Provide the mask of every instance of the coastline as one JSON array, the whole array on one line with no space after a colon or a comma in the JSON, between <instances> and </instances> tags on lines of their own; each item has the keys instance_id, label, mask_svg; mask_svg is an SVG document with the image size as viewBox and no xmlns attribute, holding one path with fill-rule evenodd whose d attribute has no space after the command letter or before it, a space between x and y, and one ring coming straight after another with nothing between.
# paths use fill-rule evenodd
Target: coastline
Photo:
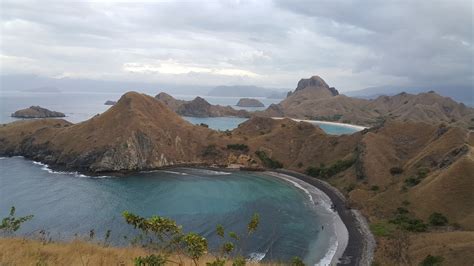
<instances>
[{"instance_id":1,"label":"coastline","mask_svg":"<svg viewBox=\"0 0 474 266\"><path fill-rule=\"evenodd\" d=\"M349 124L337 122L324 121L318 120L312 120L300 119L285 117L271 117L272 119L276 119L278 120L286 118L292 119L293 121L302 122L314 123L321 124L332 125L345 127L350 128L361 131L362 130L369 128L364 126L359 125Z\"/></svg>"},{"instance_id":2,"label":"coastline","mask_svg":"<svg viewBox=\"0 0 474 266\"><path fill-rule=\"evenodd\" d=\"M311 186L320 191L328 197L334 205L334 208L343 224L335 226L336 232L336 236L341 243L334 254L330 265L370 265L373 260L375 245L375 240L370 230L366 220L359 211L350 209L346 205L346 199L338 190L325 182L294 171L281 169L279 170L272 170L270 175L283 179L290 180L294 182L298 181L299 185ZM347 229L347 244L342 248L345 239L344 232L337 235L337 231Z\"/></svg>"}]
</instances>

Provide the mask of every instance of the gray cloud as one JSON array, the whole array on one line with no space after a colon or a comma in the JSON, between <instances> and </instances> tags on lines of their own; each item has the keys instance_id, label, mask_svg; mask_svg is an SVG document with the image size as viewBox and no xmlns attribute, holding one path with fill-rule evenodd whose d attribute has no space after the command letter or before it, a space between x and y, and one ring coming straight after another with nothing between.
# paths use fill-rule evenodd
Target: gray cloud
<instances>
[{"instance_id":1,"label":"gray cloud","mask_svg":"<svg viewBox=\"0 0 474 266\"><path fill-rule=\"evenodd\" d=\"M430 86L473 86L473 54L472 1L466 1L288 1L176 1L128 3L123 1L67 2L62 3L57 1L27 2L9 0L1 2L1 69L3 74L30 73L54 77L77 77L81 78L161 82L203 85L238 84L251 84L275 87L294 87L298 79L316 74L320 75L333 85L343 90L385 85Z\"/></svg>"}]
</instances>

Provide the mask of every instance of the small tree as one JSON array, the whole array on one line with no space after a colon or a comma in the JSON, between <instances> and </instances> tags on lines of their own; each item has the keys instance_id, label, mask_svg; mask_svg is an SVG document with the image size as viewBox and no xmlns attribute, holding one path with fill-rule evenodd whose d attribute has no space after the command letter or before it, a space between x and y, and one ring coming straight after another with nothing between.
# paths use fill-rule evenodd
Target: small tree
<instances>
[{"instance_id":1,"label":"small tree","mask_svg":"<svg viewBox=\"0 0 474 266\"><path fill-rule=\"evenodd\" d=\"M440 266L444 260L444 258L440 256L437 256L427 255L423 261L418 265L423 266Z\"/></svg>"},{"instance_id":2,"label":"small tree","mask_svg":"<svg viewBox=\"0 0 474 266\"><path fill-rule=\"evenodd\" d=\"M0 226L0 231L5 235L11 235L15 232L20 229L21 225L25 222L30 220L34 217L33 215L29 215L22 217L15 217L15 213L16 209L13 205L10 210L9 216L2 219L2 222Z\"/></svg>"}]
</instances>

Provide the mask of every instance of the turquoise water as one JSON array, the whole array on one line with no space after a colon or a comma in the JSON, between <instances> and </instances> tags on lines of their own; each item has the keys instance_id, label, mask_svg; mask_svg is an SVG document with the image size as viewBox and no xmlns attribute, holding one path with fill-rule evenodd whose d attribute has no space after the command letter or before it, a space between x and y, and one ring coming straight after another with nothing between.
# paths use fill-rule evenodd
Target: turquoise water
<instances>
[{"instance_id":1,"label":"turquoise water","mask_svg":"<svg viewBox=\"0 0 474 266\"><path fill-rule=\"evenodd\" d=\"M216 224L221 224L230 231L245 232L247 222L255 211L260 214L260 226L255 235L245 240L244 255L265 254L264 260L278 260L287 261L296 255L306 259L307 263L313 264L323 257L327 249L321 248L310 250L310 246L325 247L326 243L320 237L321 220L304 192L284 181L258 173L250 172L234 172L230 173L196 169L182 168L144 173L139 173L123 177L109 177L93 178L70 173L58 173L47 171L46 167L18 157L0 159L0 217L6 216L10 207L15 205L18 215L32 214L36 216L21 228L19 235L35 236L39 230L46 230L53 239L72 239L74 235L85 236L91 229L95 230L98 240L102 239L107 230L111 229L111 240L114 245L127 245L136 232L124 222L120 215L125 209L143 216L160 215L172 218L185 227L185 231L194 231L210 239L210 248L215 250L218 240L214 232Z\"/></svg>"}]
</instances>

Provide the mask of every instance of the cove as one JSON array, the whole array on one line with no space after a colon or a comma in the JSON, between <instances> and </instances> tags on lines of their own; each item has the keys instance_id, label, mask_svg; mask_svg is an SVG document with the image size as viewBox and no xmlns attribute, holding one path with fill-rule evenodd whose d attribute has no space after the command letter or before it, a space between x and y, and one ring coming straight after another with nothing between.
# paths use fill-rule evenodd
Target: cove
<instances>
[{"instance_id":1,"label":"cove","mask_svg":"<svg viewBox=\"0 0 474 266\"><path fill-rule=\"evenodd\" d=\"M77 235L85 237L92 228L98 240L104 237L107 230L111 230L111 241L113 245L128 245L131 238L137 233L121 218L121 212L125 210L144 216L159 215L173 218L187 231L191 231L201 234L209 240L211 250L217 246L219 240L215 233L215 226L220 223L229 231L244 233L248 222L253 213L260 213L260 225L256 233L245 241L243 253L247 256L266 261L288 261L295 256L302 257L307 264L313 265L321 261L331 249L331 240L334 236L330 229L331 218L312 203L319 198L309 198L305 191L283 180L256 172L231 172L184 168L137 173L121 177L104 176L100 177L89 177L73 173L61 173L50 171L46 166L18 157L0 159L0 217L6 216L10 207L15 205L18 215L32 214L36 216L24 225L18 233L25 236L34 237L40 230L44 230L55 240L71 240Z\"/></svg>"}]
</instances>

